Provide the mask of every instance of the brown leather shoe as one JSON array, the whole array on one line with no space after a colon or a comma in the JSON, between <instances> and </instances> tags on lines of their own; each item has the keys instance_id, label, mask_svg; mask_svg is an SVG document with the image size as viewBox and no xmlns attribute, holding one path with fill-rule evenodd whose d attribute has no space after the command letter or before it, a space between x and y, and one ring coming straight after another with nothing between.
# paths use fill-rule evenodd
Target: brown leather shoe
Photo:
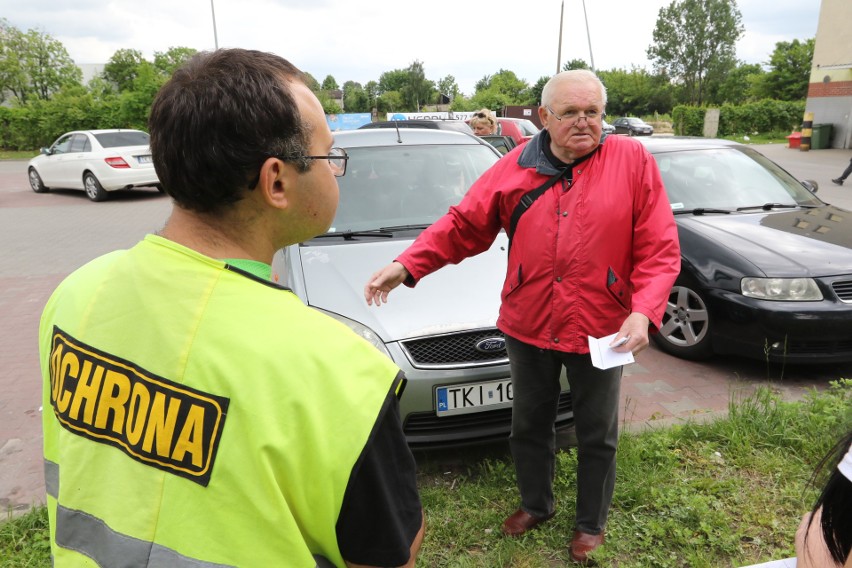
<instances>
[{"instance_id":1,"label":"brown leather shoe","mask_svg":"<svg viewBox=\"0 0 852 568\"><path fill-rule=\"evenodd\" d=\"M534 528L538 525L552 518L555 514L555 511L544 517L536 517L519 508L519 509L505 520L502 525L501 530L505 535L514 537L523 535L528 531Z\"/></svg>"},{"instance_id":2,"label":"brown leather shoe","mask_svg":"<svg viewBox=\"0 0 852 568\"><path fill-rule=\"evenodd\" d=\"M588 561L588 554L604 543L605 538L603 532L597 535L590 534L575 530L570 548L570 555L572 560L576 562L585 563Z\"/></svg>"}]
</instances>

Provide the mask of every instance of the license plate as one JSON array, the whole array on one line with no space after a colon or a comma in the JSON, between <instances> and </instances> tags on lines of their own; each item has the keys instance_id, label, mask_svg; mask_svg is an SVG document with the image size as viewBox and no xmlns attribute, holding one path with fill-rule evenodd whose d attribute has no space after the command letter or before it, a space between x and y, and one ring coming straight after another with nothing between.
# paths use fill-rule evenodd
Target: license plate
<instances>
[{"instance_id":1,"label":"license plate","mask_svg":"<svg viewBox=\"0 0 852 568\"><path fill-rule=\"evenodd\" d=\"M137 156L137 159L138 163L143 164L147 164L152 163L152 159L151 155L139 155L141 156Z\"/></svg>"},{"instance_id":2,"label":"license plate","mask_svg":"<svg viewBox=\"0 0 852 568\"><path fill-rule=\"evenodd\" d=\"M488 410L496 406L510 406L513 398L511 378L496 381L462 384L436 388L437 416L444 416L454 414L460 414Z\"/></svg>"}]
</instances>

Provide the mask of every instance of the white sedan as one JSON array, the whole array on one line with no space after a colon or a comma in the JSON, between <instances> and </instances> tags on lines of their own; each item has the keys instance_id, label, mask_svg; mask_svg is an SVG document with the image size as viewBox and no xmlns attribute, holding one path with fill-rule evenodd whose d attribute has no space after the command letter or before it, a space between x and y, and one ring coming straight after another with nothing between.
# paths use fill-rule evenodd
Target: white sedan
<instances>
[{"instance_id":1,"label":"white sedan","mask_svg":"<svg viewBox=\"0 0 852 568\"><path fill-rule=\"evenodd\" d=\"M163 192L151 158L148 133L137 130L102 130L76 131L62 135L48 148L42 148L40 155L30 160L28 166L29 183L34 192L43 193L51 188L82 189L92 201L104 201L109 191L139 187L155 187Z\"/></svg>"}]
</instances>

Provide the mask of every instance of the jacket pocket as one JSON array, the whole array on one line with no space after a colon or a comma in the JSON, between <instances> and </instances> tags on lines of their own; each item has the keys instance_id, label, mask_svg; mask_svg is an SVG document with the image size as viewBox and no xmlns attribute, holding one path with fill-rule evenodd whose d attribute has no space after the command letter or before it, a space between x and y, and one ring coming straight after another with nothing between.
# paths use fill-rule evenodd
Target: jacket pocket
<instances>
[{"instance_id":1,"label":"jacket pocket","mask_svg":"<svg viewBox=\"0 0 852 568\"><path fill-rule=\"evenodd\" d=\"M511 295L515 291L523 285L523 276L522 265L519 264L516 269L509 271L507 274L506 280L503 287L502 298L504 299Z\"/></svg>"},{"instance_id":2,"label":"jacket pocket","mask_svg":"<svg viewBox=\"0 0 852 568\"><path fill-rule=\"evenodd\" d=\"M626 284L622 278L609 266L607 270L606 285L607 289L610 294L624 309L628 311L630 310L628 289Z\"/></svg>"}]
</instances>

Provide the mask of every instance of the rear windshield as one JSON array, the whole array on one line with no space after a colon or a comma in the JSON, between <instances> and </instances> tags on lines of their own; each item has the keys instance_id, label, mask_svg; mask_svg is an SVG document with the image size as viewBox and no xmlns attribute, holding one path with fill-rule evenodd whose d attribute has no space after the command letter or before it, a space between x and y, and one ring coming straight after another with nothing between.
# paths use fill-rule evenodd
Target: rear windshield
<instances>
[{"instance_id":1,"label":"rear windshield","mask_svg":"<svg viewBox=\"0 0 852 568\"><path fill-rule=\"evenodd\" d=\"M141 131L121 131L119 132L108 132L95 134L95 137L103 148L108 148L131 146L144 146L149 145L149 135Z\"/></svg>"}]
</instances>

